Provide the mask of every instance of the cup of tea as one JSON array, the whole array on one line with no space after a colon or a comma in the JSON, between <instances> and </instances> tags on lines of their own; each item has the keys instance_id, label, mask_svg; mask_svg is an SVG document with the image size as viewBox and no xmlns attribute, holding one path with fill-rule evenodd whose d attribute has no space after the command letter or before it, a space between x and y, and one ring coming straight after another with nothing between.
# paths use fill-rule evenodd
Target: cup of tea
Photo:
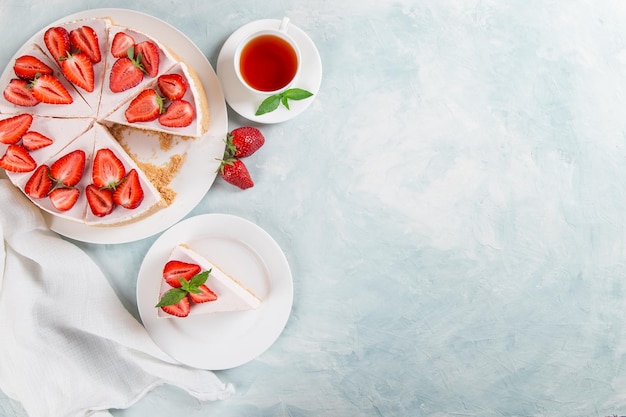
<instances>
[{"instance_id":1,"label":"cup of tea","mask_svg":"<svg viewBox=\"0 0 626 417\"><path fill-rule=\"evenodd\" d=\"M264 29L250 34L241 41L236 49L234 56L234 66L237 77L242 84L254 93L265 95L271 95L278 94L288 89L293 83L299 73L301 64L300 51L297 44L287 33L289 20L286 16L281 22L280 27L275 29Z\"/></svg>"}]
</instances>

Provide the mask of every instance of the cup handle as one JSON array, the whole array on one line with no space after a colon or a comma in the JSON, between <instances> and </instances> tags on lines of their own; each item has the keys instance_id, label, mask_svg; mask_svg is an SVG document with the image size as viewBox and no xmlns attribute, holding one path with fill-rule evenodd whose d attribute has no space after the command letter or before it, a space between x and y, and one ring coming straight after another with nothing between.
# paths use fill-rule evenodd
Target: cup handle
<instances>
[{"instance_id":1,"label":"cup handle","mask_svg":"<svg viewBox=\"0 0 626 417\"><path fill-rule=\"evenodd\" d=\"M283 17L283 18L280 25L279 30L286 33L287 31L288 26L289 22L290 19L287 17Z\"/></svg>"}]
</instances>

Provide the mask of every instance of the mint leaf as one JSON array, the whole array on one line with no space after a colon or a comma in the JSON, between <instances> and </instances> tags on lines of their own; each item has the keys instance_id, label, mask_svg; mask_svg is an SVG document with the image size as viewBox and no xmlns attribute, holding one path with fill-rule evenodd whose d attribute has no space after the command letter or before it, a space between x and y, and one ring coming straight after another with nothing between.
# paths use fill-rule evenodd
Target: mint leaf
<instances>
[{"instance_id":1,"label":"mint leaf","mask_svg":"<svg viewBox=\"0 0 626 417\"><path fill-rule=\"evenodd\" d=\"M313 93L303 89L297 88L292 88L294 89L289 89L279 94L273 95L265 99L261 104L255 114L257 116L271 112L277 109L281 103L290 111L289 100L302 100L313 96Z\"/></svg>"},{"instance_id":2,"label":"mint leaf","mask_svg":"<svg viewBox=\"0 0 626 417\"><path fill-rule=\"evenodd\" d=\"M292 88L294 89L289 89L282 93L284 97L293 100L300 100L305 99L314 95L310 92L306 90L298 88Z\"/></svg>"},{"instance_id":3,"label":"mint leaf","mask_svg":"<svg viewBox=\"0 0 626 417\"><path fill-rule=\"evenodd\" d=\"M193 277L192 278L189 282L190 287L194 287L196 288L203 284L207 281L209 274L212 270L208 270L198 274Z\"/></svg>"},{"instance_id":4,"label":"mint leaf","mask_svg":"<svg viewBox=\"0 0 626 417\"><path fill-rule=\"evenodd\" d=\"M159 307L177 304L179 302L187 295L187 291L181 288L174 288L165 293L159 302L155 307Z\"/></svg>"},{"instance_id":5,"label":"mint leaf","mask_svg":"<svg viewBox=\"0 0 626 417\"><path fill-rule=\"evenodd\" d=\"M281 99L280 95L274 95L265 99L261 104L255 114L256 116L271 112L277 109L279 105Z\"/></svg>"}]
</instances>

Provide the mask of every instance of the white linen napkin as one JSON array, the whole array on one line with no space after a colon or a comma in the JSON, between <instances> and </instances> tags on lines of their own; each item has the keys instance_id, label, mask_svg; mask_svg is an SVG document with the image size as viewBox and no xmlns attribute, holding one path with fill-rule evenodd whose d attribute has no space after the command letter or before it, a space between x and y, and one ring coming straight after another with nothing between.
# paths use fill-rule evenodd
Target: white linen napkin
<instances>
[{"instance_id":1,"label":"white linen napkin","mask_svg":"<svg viewBox=\"0 0 626 417\"><path fill-rule=\"evenodd\" d=\"M30 417L55 417L110 416L109 408L121 409L129 407L151 389L163 383L178 386L200 400L214 400L228 398L234 391L230 384L223 384L212 372L195 369L179 364L164 353L155 345L143 327L123 306L100 269L82 250L48 230L40 213L8 180L0 179L0 346L0 390L21 403Z\"/></svg>"}]
</instances>

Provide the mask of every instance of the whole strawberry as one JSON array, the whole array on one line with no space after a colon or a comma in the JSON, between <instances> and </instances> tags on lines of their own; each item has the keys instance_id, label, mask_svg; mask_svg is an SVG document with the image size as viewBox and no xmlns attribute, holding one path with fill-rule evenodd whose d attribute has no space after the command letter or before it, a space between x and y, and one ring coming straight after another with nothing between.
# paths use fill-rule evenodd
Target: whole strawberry
<instances>
[{"instance_id":1,"label":"whole strawberry","mask_svg":"<svg viewBox=\"0 0 626 417\"><path fill-rule=\"evenodd\" d=\"M265 139L259 129L249 126L244 126L235 129L228 133L226 139L228 155L238 158L248 157L258 150L264 144Z\"/></svg>"},{"instance_id":2,"label":"whole strawberry","mask_svg":"<svg viewBox=\"0 0 626 417\"><path fill-rule=\"evenodd\" d=\"M243 162L236 158L227 158L221 161L219 171L222 178L229 183L238 187L243 190L252 187L254 184L247 168Z\"/></svg>"}]
</instances>

